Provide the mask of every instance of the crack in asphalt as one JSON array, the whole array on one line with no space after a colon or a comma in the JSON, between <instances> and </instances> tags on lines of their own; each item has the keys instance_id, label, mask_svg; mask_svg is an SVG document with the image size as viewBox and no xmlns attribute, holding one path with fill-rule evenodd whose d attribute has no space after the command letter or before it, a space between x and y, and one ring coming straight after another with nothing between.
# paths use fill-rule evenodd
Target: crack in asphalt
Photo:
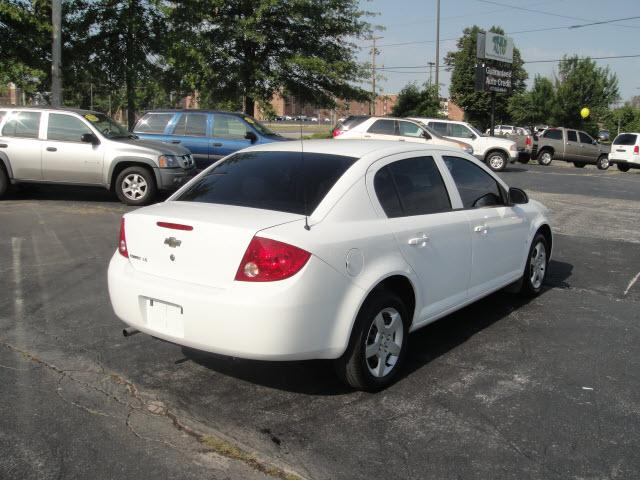
<instances>
[{"instance_id":1,"label":"crack in asphalt","mask_svg":"<svg viewBox=\"0 0 640 480\"><path fill-rule=\"evenodd\" d=\"M104 366L100 364L101 372L86 370L68 370L60 367L41 358L33 353L12 344L0 337L0 345L54 372L61 377L57 381L56 395L64 402L90 414L117 419L118 417L81 404L62 395L62 383L66 378L85 389L94 391L121 405L126 406L128 410L125 420L125 426L135 437L147 441L160 443L180 451L179 447L165 440L152 438L141 434L131 425L131 418L134 413L139 413L146 416L151 412L155 417L166 417L175 429L193 438L209 452L240 462L265 475L282 480L304 480L305 477L293 472L289 467L283 468L259 457L255 454L251 453L219 435L211 435L188 425L187 422L160 402L153 400L145 400L135 384L115 372L107 372ZM98 386L81 380L70 373L85 373L95 375L100 375L111 382L124 387L128 397L126 401Z\"/></svg>"}]
</instances>

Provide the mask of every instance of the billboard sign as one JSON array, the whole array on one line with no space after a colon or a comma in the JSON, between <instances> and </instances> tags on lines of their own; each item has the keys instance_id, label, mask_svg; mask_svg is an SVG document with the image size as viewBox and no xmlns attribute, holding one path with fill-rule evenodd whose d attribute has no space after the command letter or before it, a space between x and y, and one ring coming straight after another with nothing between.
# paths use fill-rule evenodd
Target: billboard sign
<instances>
[{"instance_id":1,"label":"billboard sign","mask_svg":"<svg viewBox=\"0 0 640 480\"><path fill-rule=\"evenodd\" d=\"M483 58L495 60L500 62L509 63L513 63L513 39L505 36L490 32L478 33L477 44L477 54L478 58Z\"/></svg>"},{"instance_id":2,"label":"billboard sign","mask_svg":"<svg viewBox=\"0 0 640 480\"><path fill-rule=\"evenodd\" d=\"M512 93L512 70L509 68L499 68L482 64L478 64L476 67L476 71L475 86L477 91L504 93Z\"/></svg>"}]
</instances>

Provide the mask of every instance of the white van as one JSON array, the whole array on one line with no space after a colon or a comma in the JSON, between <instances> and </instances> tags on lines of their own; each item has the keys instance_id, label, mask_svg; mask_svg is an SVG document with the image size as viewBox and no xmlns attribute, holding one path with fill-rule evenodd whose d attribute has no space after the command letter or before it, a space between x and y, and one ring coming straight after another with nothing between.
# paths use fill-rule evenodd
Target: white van
<instances>
[{"instance_id":1,"label":"white van","mask_svg":"<svg viewBox=\"0 0 640 480\"><path fill-rule=\"evenodd\" d=\"M626 172L631 168L640 168L640 133L620 133L614 140L611 146L611 150L609 154L609 162L612 164L616 164L618 169L621 171Z\"/></svg>"}]
</instances>

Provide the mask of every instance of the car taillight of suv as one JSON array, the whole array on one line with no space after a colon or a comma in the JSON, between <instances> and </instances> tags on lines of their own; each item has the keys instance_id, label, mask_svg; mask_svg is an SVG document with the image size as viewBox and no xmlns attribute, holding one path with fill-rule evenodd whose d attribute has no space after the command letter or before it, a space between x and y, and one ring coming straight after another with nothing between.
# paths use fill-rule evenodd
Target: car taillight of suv
<instances>
[{"instance_id":1,"label":"car taillight of suv","mask_svg":"<svg viewBox=\"0 0 640 480\"><path fill-rule=\"evenodd\" d=\"M337 124L332 131L332 136L333 138L337 137L343 133L360 124L371 117L367 115L359 115L357 116L349 116L345 119Z\"/></svg>"}]
</instances>

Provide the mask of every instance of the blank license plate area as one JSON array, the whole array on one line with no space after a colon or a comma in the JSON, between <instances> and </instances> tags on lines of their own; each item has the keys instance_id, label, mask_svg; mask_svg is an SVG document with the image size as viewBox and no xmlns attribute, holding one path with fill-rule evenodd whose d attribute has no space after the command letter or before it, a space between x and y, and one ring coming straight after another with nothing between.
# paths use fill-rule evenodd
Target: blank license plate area
<instances>
[{"instance_id":1,"label":"blank license plate area","mask_svg":"<svg viewBox=\"0 0 640 480\"><path fill-rule=\"evenodd\" d=\"M181 306L165 302L156 299L146 298L146 323L149 328L176 337L184 338L184 329L183 310Z\"/></svg>"}]
</instances>

